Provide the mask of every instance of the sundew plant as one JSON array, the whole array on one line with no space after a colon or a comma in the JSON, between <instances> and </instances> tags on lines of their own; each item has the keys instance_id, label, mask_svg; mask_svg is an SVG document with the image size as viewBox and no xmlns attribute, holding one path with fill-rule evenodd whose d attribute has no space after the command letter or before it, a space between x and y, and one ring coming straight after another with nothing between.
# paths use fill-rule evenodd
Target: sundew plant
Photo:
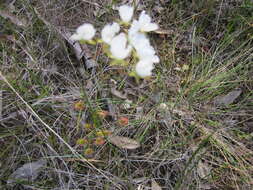
<instances>
[{"instance_id":1,"label":"sundew plant","mask_svg":"<svg viewBox=\"0 0 253 190\"><path fill-rule=\"evenodd\" d=\"M145 11L142 11L138 19L139 20L133 19L134 9L133 7L126 5L121 5L118 9L121 20L120 22L113 22L105 25L101 32L101 39L94 39L95 33L96 35L96 30L92 24L86 23L83 24L77 28L76 33L71 36L71 39L75 41L79 41L82 43L88 43L94 45L97 43L103 43L105 47L105 53L112 59L112 63L121 65L122 66L127 65L131 69L130 75L137 76L143 78L148 77L152 75L152 71L155 63L159 63L159 58L156 54L154 47L152 46L148 37L146 33L157 30L159 26L155 23L152 23L151 18Z\"/></svg>"}]
</instances>

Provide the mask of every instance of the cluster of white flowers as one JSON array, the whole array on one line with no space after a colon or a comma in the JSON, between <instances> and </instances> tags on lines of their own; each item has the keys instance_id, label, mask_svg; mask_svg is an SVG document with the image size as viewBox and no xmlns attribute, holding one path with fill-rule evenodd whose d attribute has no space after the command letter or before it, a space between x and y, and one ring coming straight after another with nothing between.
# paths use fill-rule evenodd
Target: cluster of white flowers
<instances>
[{"instance_id":1,"label":"cluster of white flowers","mask_svg":"<svg viewBox=\"0 0 253 190\"><path fill-rule=\"evenodd\" d=\"M127 32L120 32L121 28L119 23L113 22L112 24L108 24L103 28L101 33L102 41L108 45L110 50L111 57L117 60L123 60L130 56L132 51L134 51L138 58L138 62L135 66L135 73L141 77L151 76L154 68L154 63L159 63L159 58L156 54L155 50L150 43L149 39L146 35L147 32L154 31L158 29L158 25L151 22L151 16L147 15L145 11L142 11L138 19L131 22L133 15L134 11L133 7L127 5L123 5L118 8L119 13L123 26L130 26ZM72 35L71 39L74 40L91 41L95 35L96 31L92 24L85 23L77 28L76 33Z\"/></svg>"}]
</instances>

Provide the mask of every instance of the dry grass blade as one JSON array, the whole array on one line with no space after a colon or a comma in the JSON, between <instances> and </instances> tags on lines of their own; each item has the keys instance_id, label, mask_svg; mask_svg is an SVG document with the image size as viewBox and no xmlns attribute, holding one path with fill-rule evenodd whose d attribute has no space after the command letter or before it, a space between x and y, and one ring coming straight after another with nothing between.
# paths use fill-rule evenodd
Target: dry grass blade
<instances>
[{"instance_id":1,"label":"dry grass blade","mask_svg":"<svg viewBox=\"0 0 253 190\"><path fill-rule=\"evenodd\" d=\"M0 41L13 41L11 42L15 41L14 37L15 36L11 35L0 34Z\"/></svg>"},{"instance_id":2,"label":"dry grass blade","mask_svg":"<svg viewBox=\"0 0 253 190\"><path fill-rule=\"evenodd\" d=\"M72 35L69 29L65 27L59 27L54 25L48 21L35 9L35 11L37 15L48 27L53 28L55 29L58 34L68 42L74 49L77 59L80 60L83 58L85 58L87 68L89 69L90 68L96 67L97 65L96 61L94 60L92 55L89 49L86 44L80 44L70 39L71 35Z\"/></svg>"},{"instance_id":3,"label":"dry grass blade","mask_svg":"<svg viewBox=\"0 0 253 190\"><path fill-rule=\"evenodd\" d=\"M77 158L68 158L70 159L66 159L66 161L73 162L79 161L82 162L86 162L86 160L81 159ZM91 162L99 163L103 163L105 162L101 160L91 159L87 159L87 161Z\"/></svg>"},{"instance_id":4,"label":"dry grass blade","mask_svg":"<svg viewBox=\"0 0 253 190\"><path fill-rule=\"evenodd\" d=\"M81 155L66 142L60 135L51 128L48 124L44 122L41 118L34 110L23 98L15 89L9 82L6 78L2 73L0 70L0 77L7 85L17 96L37 119L50 131L65 145L68 147L68 148L73 154L75 156L78 158L82 159L84 161L96 171L102 175L110 181L117 186L119 186L113 181L102 171L96 167L90 162Z\"/></svg>"},{"instance_id":5,"label":"dry grass blade","mask_svg":"<svg viewBox=\"0 0 253 190\"><path fill-rule=\"evenodd\" d=\"M162 190L162 189L159 185L155 180L152 180L151 189L154 190Z\"/></svg>"},{"instance_id":6,"label":"dry grass blade","mask_svg":"<svg viewBox=\"0 0 253 190\"><path fill-rule=\"evenodd\" d=\"M79 61L83 56L83 52L81 47L80 44L76 43L73 42L75 41L70 40L70 36L71 36L70 32L69 32L65 30L64 34L58 27L56 27L45 19L35 8L35 11L38 17L41 21L43 21L44 24L51 28L54 28L57 32L59 34L73 47L77 58Z\"/></svg>"},{"instance_id":7,"label":"dry grass blade","mask_svg":"<svg viewBox=\"0 0 253 190\"><path fill-rule=\"evenodd\" d=\"M197 168L197 172L200 177L204 179L205 178L210 174L210 170L211 170L209 166L205 163L201 161L199 161Z\"/></svg>"},{"instance_id":8,"label":"dry grass blade","mask_svg":"<svg viewBox=\"0 0 253 190\"><path fill-rule=\"evenodd\" d=\"M112 88L111 91L112 94L117 97L123 99L127 99L127 95L122 93L122 92L119 91L114 88Z\"/></svg>"},{"instance_id":9,"label":"dry grass blade","mask_svg":"<svg viewBox=\"0 0 253 190\"><path fill-rule=\"evenodd\" d=\"M3 103L3 94L1 89L0 92L0 120L2 120L2 113L3 109L2 111ZM1 79L0 78L0 80L1 80Z\"/></svg>"},{"instance_id":10,"label":"dry grass blade","mask_svg":"<svg viewBox=\"0 0 253 190\"><path fill-rule=\"evenodd\" d=\"M250 25L253 11L251 1L220 1L206 0L198 3L186 0L176 1L163 0L153 1L128 0L116 1L107 0L53 1L3 0L0 12L0 38L2 63L0 67L0 82L3 87L0 91L0 123L1 165L0 176L7 181L0 184L1 189L19 188L26 189L115 189L161 190L167 189L253 189L253 156L252 77L253 39ZM154 65L155 69L151 78L138 80L126 74L135 70L136 56L126 58L126 69L111 64L111 57L107 56L110 48L95 40L96 44L74 41L71 37L81 23L91 23L96 29L95 38L101 38L101 32L106 25L120 20L118 7L125 4L134 6L134 14L130 26L135 18L140 20L142 10L151 17L151 22L158 24L160 28L149 35L160 62ZM37 168L31 164L42 157L47 159L46 167ZM122 32L127 34L130 27L123 26ZM28 25L22 27L22 17ZM27 162L32 170L25 170ZM25 177L18 177L24 173Z\"/></svg>"},{"instance_id":11,"label":"dry grass blade","mask_svg":"<svg viewBox=\"0 0 253 190\"><path fill-rule=\"evenodd\" d=\"M109 142L115 145L120 148L127 149L135 149L139 147L140 147L140 143L132 139L126 137L118 136L109 136L108 138Z\"/></svg>"},{"instance_id":12,"label":"dry grass blade","mask_svg":"<svg viewBox=\"0 0 253 190\"><path fill-rule=\"evenodd\" d=\"M22 19L17 17L7 10L0 10L0 16L1 16L6 19L10 19L11 22L16 25L20 27L26 27L28 24L28 22L22 18Z\"/></svg>"}]
</instances>

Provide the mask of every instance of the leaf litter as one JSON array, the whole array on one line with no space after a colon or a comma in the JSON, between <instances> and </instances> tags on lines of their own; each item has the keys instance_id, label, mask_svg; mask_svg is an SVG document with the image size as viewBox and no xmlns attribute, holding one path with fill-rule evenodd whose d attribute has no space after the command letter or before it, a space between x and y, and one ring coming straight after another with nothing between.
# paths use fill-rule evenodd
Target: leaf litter
<instances>
[{"instance_id":1,"label":"leaf litter","mask_svg":"<svg viewBox=\"0 0 253 190\"><path fill-rule=\"evenodd\" d=\"M39 160L34 162L27 163L22 166L15 171L10 175L8 181L6 182L10 185L16 182L17 181L32 181L36 180L36 179L39 175L39 174L42 169L46 164L47 163L46 160L42 159Z\"/></svg>"},{"instance_id":2,"label":"leaf litter","mask_svg":"<svg viewBox=\"0 0 253 190\"><path fill-rule=\"evenodd\" d=\"M219 105L229 105L233 103L234 103L235 100L241 95L242 91L241 89L236 89L223 96L219 97L214 100L214 104Z\"/></svg>"},{"instance_id":3,"label":"leaf litter","mask_svg":"<svg viewBox=\"0 0 253 190\"><path fill-rule=\"evenodd\" d=\"M132 149L136 149L140 147L140 143L135 140L132 139L127 137L119 136L109 136L108 139L109 142L120 148L134 150Z\"/></svg>"},{"instance_id":4,"label":"leaf litter","mask_svg":"<svg viewBox=\"0 0 253 190\"><path fill-rule=\"evenodd\" d=\"M0 10L0 16L6 19L9 19L11 22L19 27L25 27L29 24L28 23L25 19L17 17L17 16L12 13L7 9L5 10Z\"/></svg>"}]
</instances>

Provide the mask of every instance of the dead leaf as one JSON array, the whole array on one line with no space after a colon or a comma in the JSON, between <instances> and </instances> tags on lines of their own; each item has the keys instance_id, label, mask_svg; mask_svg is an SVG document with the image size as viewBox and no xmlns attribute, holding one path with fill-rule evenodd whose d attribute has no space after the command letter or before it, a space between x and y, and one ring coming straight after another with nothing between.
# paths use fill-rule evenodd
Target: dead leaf
<instances>
[{"instance_id":1,"label":"dead leaf","mask_svg":"<svg viewBox=\"0 0 253 190\"><path fill-rule=\"evenodd\" d=\"M122 93L122 92L119 91L115 89L117 88L111 88L111 93L117 97L123 99L127 99L127 95Z\"/></svg>"},{"instance_id":2,"label":"dead leaf","mask_svg":"<svg viewBox=\"0 0 253 190\"><path fill-rule=\"evenodd\" d=\"M162 190L162 189L159 185L155 180L152 180L151 189L154 190Z\"/></svg>"},{"instance_id":3,"label":"dead leaf","mask_svg":"<svg viewBox=\"0 0 253 190\"><path fill-rule=\"evenodd\" d=\"M127 137L117 136L109 136L108 139L109 142L115 145L120 148L129 149L135 149L139 147L140 147L140 143L134 140Z\"/></svg>"},{"instance_id":4,"label":"dead leaf","mask_svg":"<svg viewBox=\"0 0 253 190\"><path fill-rule=\"evenodd\" d=\"M175 32L173 30L169 30L159 29L152 32L154 33L164 35L171 35Z\"/></svg>"},{"instance_id":5,"label":"dead leaf","mask_svg":"<svg viewBox=\"0 0 253 190\"><path fill-rule=\"evenodd\" d=\"M19 18L7 10L8 11L4 10L0 10L0 16L1 16L6 19L10 19L11 22L16 25L20 27L26 27L28 22L22 18L23 19Z\"/></svg>"},{"instance_id":6,"label":"dead leaf","mask_svg":"<svg viewBox=\"0 0 253 190\"><path fill-rule=\"evenodd\" d=\"M227 94L227 95L219 97L214 100L214 104L219 105L227 105L231 104L239 97L242 92L242 90L240 89L236 89L232 91Z\"/></svg>"},{"instance_id":7,"label":"dead leaf","mask_svg":"<svg viewBox=\"0 0 253 190\"><path fill-rule=\"evenodd\" d=\"M11 174L7 182L8 184L12 184L16 182L17 181L23 180L28 181L33 181L38 177L39 173L42 170L40 169L46 165L46 160L42 159L40 160L38 160L38 161L25 164L21 167L19 168Z\"/></svg>"}]
</instances>

